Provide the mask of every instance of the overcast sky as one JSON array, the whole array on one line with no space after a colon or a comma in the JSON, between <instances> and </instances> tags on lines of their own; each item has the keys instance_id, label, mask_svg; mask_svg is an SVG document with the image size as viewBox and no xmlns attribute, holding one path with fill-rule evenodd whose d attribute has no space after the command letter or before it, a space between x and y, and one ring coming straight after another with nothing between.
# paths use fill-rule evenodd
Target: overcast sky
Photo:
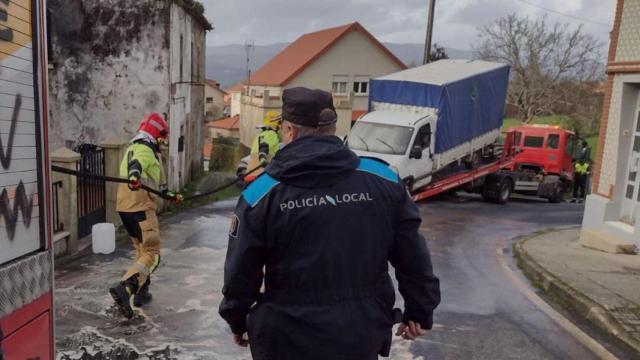
<instances>
[{"instance_id":1,"label":"overcast sky","mask_svg":"<svg viewBox=\"0 0 640 360\"><path fill-rule=\"evenodd\" d=\"M292 41L304 33L357 21L364 25L371 33L383 42L410 43L423 43L425 38L427 0L202 0L206 7L207 16L216 28L208 34L207 45L241 44L250 39L260 45ZM552 13L553 11L607 25L605 26L584 22L585 30L600 39L607 46L615 9L616 0L437 0L434 41L449 47L469 50L477 36L477 27L509 13L516 13L533 17L547 16L550 21L567 22L575 26L583 22L577 19ZM546 11L528 4L546 8L552 11Z\"/></svg>"}]
</instances>

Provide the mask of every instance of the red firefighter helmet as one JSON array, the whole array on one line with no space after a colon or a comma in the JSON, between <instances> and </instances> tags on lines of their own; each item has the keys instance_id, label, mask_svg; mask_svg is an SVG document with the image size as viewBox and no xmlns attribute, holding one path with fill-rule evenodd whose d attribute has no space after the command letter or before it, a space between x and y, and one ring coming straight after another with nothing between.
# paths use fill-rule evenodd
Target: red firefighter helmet
<instances>
[{"instance_id":1,"label":"red firefighter helmet","mask_svg":"<svg viewBox=\"0 0 640 360\"><path fill-rule=\"evenodd\" d=\"M168 135L169 131L169 127L166 121L160 114L156 113L152 113L144 118L141 122L138 131L142 131L153 137L155 140L162 139L166 139Z\"/></svg>"}]
</instances>

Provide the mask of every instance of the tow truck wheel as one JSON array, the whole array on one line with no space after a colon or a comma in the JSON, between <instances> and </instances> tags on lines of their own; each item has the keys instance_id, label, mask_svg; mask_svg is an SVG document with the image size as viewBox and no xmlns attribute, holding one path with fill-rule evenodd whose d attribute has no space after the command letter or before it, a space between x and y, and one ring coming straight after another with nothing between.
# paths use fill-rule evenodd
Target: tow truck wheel
<instances>
[{"instance_id":1,"label":"tow truck wheel","mask_svg":"<svg viewBox=\"0 0 640 360\"><path fill-rule=\"evenodd\" d=\"M548 197L550 203L559 203L563 200L564 196L564 186L562 182L557 182L554 188L553 193L549 198Z\"/></svg>"},{"instance_id":2,"label":"tow truck wheel","mask_svg":"<svg viewBox=\"0 0 640 360\"><path fill-rule=\"evenodd\" d=\"M510 199L512 193L513 187L510 179L503 179L500 184L498 195L496 199L495 200L496 203L501 204L507 204Z\"/></svg>"}]
</instances>

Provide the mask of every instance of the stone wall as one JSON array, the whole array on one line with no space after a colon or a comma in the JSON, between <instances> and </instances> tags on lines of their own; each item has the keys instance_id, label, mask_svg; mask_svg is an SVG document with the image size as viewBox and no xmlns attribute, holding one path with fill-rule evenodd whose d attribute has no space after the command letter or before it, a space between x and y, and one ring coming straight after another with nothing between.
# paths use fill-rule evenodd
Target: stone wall
<instances>
[{"instance_id":1,"label":"stone wall","mask_svg":"<svg viewBox=\"0 0 640 360\"><path fill-rule=\"evenodd\" d=\"M72 146L82 143L99 143L111 137L129 138L134 134L142 117L149 112L165 113L169 111L169 52L169 1L141 0L132 5L131 1L117 0L49 0L48 5L51 42L49 79L50 91L50 147Z\"/></svg>"}]
</instances>

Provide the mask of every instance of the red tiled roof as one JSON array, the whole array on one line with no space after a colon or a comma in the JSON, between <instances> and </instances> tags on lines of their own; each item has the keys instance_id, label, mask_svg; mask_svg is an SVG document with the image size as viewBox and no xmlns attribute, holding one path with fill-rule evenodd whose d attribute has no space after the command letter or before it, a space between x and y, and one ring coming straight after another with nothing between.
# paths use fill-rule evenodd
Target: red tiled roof
<instances>
[{"instance_id":1,"label":"red tiled roof","mask_svg":"<svg viewBox=\"0 0 640 360\"><path fill-rule=\"evenodd\" d=\"M245 80L241 81L232 86L231 88L227 89L227 92L241 92L244 86Z\"/></svg>"},{"instance_id":2,"label":"red tiled roof","mask_svg":"<svg viewBox=\"0 0 640 360\"><path fill-rule=\"evenodd\" d=\"M210 128L214 128L230 130L235 130L239 129L239 115L236 115L236 116L210 122L206 125Z\"/></svg>"},{"instance_id":3,"label":"red tiled roof","mask_svg":"<svg viewBox=\"0 0 640 360\"><path fill-rule=\"evenodd\" d=\"M205 83L209 86L221 92L226 95L228 93L221 88L220 89L220 84L215 80L209 79L205 79Z\"/></svg>"},{"instance_id":4,"label":"red tiled roof","mask_svg":"<svg viewBox=\"0 0 640 360\"><path fill-rule=\"evenodd\" d=\"M365 114L369 112L365 110L353 110L352 113L352 117L351 121L354 122L358 120L360 116L361 116Z\"/></svg>"},{"instance_id":5,"label":"red tiled roof","mask_svg":"<svg viewBox=\"0 0 640 360\"><path fill-rule=\"evenodd\" d=\"M356 22L346 25L303 35L277 55L252 75L250 84L268 86L282 86L286 84L294 78L334 45L352 31L358 31L363 34L384 53L403 69L407 66L394 55L359 23Z\"/></svg>"}]
</instances>

